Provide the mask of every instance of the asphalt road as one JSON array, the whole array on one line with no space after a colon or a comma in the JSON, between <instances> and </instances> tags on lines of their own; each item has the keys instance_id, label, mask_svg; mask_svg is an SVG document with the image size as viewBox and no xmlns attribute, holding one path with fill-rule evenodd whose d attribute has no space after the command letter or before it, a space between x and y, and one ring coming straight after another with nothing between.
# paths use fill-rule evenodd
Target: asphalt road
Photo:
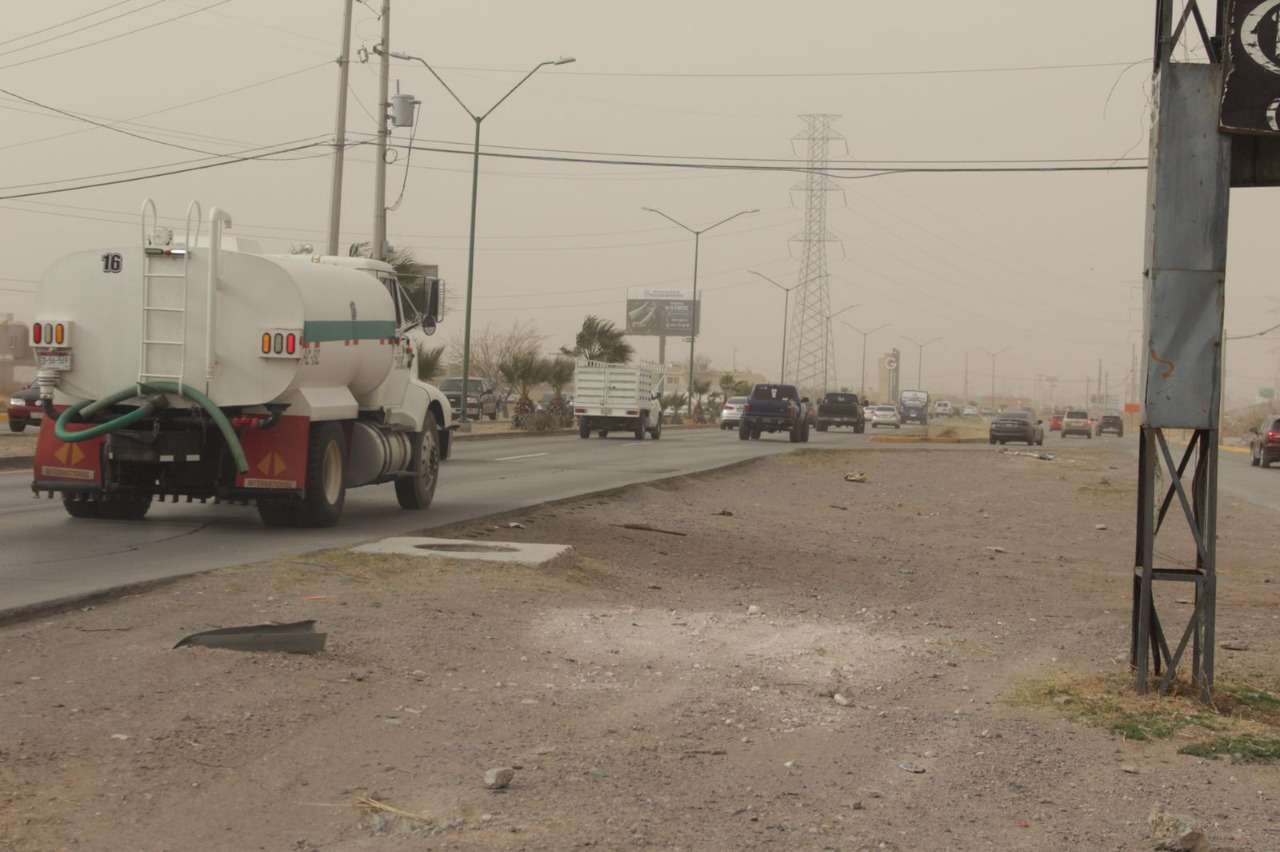
<instances>
[{"instance_id":1,"label":"asphalt road","mask_svg":"<svg viewBox=\"0 0 1280 852\"><path fill-rule=\"evenodd\" d=\"M59 499L32 499L29 470L0 473L0 612L136 583L335 546L341 546L513 510L548 501L711 468L803 447L865 446L867 438L844 431L821 434L814 431L808 445L791 445L782 435L767 435L759 441L741 442L734 433L711 430L667 430L660 441L616 437L582 440L575 436L458 441L455 457L445 464L432 508L423 514L401 511L389 484L349 490L343 519L336 528L317 530L265 529L253 507L193 504L155 504L144 522L78 521L67 516Z\"/></svg>"}]
</instances>

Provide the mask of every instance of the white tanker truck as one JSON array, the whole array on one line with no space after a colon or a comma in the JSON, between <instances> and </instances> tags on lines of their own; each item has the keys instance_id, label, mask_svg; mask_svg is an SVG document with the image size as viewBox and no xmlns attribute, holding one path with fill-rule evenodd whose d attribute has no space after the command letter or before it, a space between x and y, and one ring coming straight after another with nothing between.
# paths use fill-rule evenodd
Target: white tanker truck
<instances>
[{"instance_id":1,"label":"white tanker truck","mask_svg":"<svg viewBox=\"0 0 1280 852\"><path fill-rule=\"evenodd\" d=\"M439 282L429 282L423 304L414 305L388 264L357 257L269 256L223 249L223 229L232 226L229 215L213 207L206 241L200 241L202 211L196 202L188 210L185 242L174 242L172 231L161 227L149 198L142 208L142 244L69 254L54 263L39 285L30 343L36 355L44 418L34 461L33 492L59 495L74 518L142 519L155 499L255 503L264 523L273 526L327 526L338 522L347 488L391 482L403 509L426 510L434 497L440 462L449 457L451 408L441 391L418 377L417 359L440 317Z\"/></svg>"}]
</instances>

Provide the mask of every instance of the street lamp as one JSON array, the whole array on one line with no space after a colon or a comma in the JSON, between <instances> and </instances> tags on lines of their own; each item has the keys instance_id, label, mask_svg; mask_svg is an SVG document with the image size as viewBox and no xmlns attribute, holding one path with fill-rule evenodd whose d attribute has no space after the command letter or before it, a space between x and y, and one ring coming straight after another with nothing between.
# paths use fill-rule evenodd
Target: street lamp
<instances>
[{"instance_id":1,"label":"street lamp","mask_svg":"<svg viewBox=\"0 0 1280 852\"><path fill-rule=\"evenodd\" d=\"M995 352L984 349L979 350L991 356L992 362L991 404L993 412L996 408L995 398L996 394L996 360L998 356L1009 351L1010 347L1007 347Z\"/></svg>"},{"instance_id":2,"label":"street lamp","mask_svg":"<svg viewBox=\"0 0 1280 852\"><path fill-rule=\"evenodd\" d=\"M779 383L785 383L785 369L787 330L787 325L789 310L789 296L790 292L808 282L803 282L787 287L767 276L754 270L748 270L749 273L761 278L784 292L784 310L782 340L782 354L779 378Z\"/></svg>"},{"instance_id":3,"label":"street lamp","mask_svg":"<svg viewBox=\"0 0 1280 852\"><path fill-rule=\"evenodd\" d=\"M863 340L862 347L860 397L865 402L866 397L865 388L865 372L867 348L867 342L870 335L881 330L888 328L890 324L884 324L868 331L864 331L843 320L841 322L854 331L862 335Z\"/></svg>"},{"instance_id":4,"label":"street lamp","mask_svg":"<svg viewBox=\"0 0 1280 852\"><path fill-rule=\"evenodd\" d=\"M420 57L396 52L388 52L389 56L403 60L416 61L422 64L471 118L474 123L474 139L466 294L464 328L463 365L463 376L461 396L461 420L464 424L469 423L467 412L469 389L470 348L476 227L476 217L481 124L491 114L531 77L542 68L549 65L563 65L576 62L571 56L539 62L485 112L476 115L426 60Z\"/></svg>"},{"instance_id":5,"label":"street lamp","mask_svg":"<svg viewBox=\"0 0 1280 852\"><path fill-rule=\"evenodd\" d=\"M917 389L923 389L922 378L922 374L923 352L924 348L943 339L942 337L936 337L921 343L909 337L904 336L905 340L918 347L918 356Z\"/></svg>"},{"instance_id":6,"label":"street lamp","mask_svg":"<svg viewBox=\"0 0 1280 852\"><path fill-rule=\"evenodd\" d=\"M829 313L826 318L826 352L823 354L831 354L835 351L831 345L832 333L832 320L840 315L856 308L861 307L860 303L847 306L833 313ZM828 371L831 366L828 358L824 357L823 380L823 394L825 395L829 389Z\"/></svg>"},{"instance_id":7,"label":"street lamp","mask_svg":"<svg viewBox=\"0 0 1280 852\"><path fill-rule=\"evenodd\" d=\"M695 236L695 245L693 275L693 300L694 322L690 337L688 398L687 405L689 416L693 417L694 351L696 332L700 326L700 311L697 300L698 259L701 235L740 216L757 213L758 209L742 210L702 229L693 229L660 210L649 207L641 207L644 210L661 216Z\"/></svg>"}]
</instances>

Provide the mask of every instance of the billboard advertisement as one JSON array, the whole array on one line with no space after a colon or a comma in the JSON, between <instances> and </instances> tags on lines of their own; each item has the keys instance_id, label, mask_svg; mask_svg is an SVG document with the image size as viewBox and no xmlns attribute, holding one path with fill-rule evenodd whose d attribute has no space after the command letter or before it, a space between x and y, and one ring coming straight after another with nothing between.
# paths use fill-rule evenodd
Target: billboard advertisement
<instances>
[{"instance_id":1,"label":"billboard advertisement","mask_svg":"<svg viewBox=\"0 0 1280 852\"><path fill-rule=\"evenodd\" d=\"M630 288L627 292L627 311L626 334L631 335L667 336L680 337L695 336L699 333L700 313L690 291L674 289Z\"/></svg>"}]
</instances>

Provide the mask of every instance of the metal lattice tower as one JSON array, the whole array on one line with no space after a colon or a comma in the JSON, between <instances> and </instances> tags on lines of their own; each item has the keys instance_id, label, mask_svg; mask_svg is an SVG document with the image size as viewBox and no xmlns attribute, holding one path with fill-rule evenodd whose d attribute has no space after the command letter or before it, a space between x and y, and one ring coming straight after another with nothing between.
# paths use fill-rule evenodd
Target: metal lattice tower
<instances>
[{"instance_id":1,"label":"metal lattice tower","mask_svg":"<svg viewBox=\"0 0 1280 852\"><path fill-rule=\"evenodd\" d=\"M805 214L803 232L792 240L803 243L803 253L785 358L785 379L811 395L824 391L835 381L827 253L827 243L838 240L827 228L828 193L839 189L825 173L829 160L829 149L832 141L844 142L844 137L832 129L831 122L840 116L829 114L809 114L800 116L805 126L804 131L792 139L794 143L806 143L806 175L802 184L793 189L804 191Z\"/></svg>"}]
</instances>

